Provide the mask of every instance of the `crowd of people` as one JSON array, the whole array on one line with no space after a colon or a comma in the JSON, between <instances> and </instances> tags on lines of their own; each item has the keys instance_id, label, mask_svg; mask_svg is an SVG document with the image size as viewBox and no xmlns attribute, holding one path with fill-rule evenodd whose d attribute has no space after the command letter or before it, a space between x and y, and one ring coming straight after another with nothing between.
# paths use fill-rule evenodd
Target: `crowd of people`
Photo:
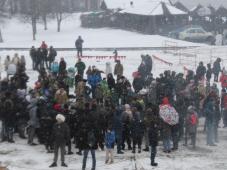
<instances>
[{"instance_id":1,"label":"crowd of people","mask_svg":"<svg viewBox=\"0 0 227 170\"><path fill-rule=\"evenodd\" d=\"M47 46L44 41L40 48L36 50L33 46L30 53L33 62L33 69L38 71L39 75L34 88L27 88L27 82L29 78L26 74L26 63L24 57L19 58L17 53L11 61L8 55L5 61L5 68L8 76L0 81L0 116L2 123L2 141L6 141L14 143L14 133L19 133L20 138L27 139L28 144L32 146L39 144L44 145L48 153L54 153L54 159L50 167L57 167L58 151L61 150L61 166L66 167L64 154L73 154L72 149L73 144L78 150L77 155L83 155L83 161L82 170L85 170L88 153L91 152L92 158L92 170L96 169L96 161L95 150L99 148L106 151L106 158L105 163L110 164L114 162L114 147L116 146L117 154L124 154L124 151L129 150L139 154L143 151L151 153L150 157L152 166L157 166L155 159L159 140L163 141L163 152L170 153L178 149L179 140L183 140L185 146L187 146L189 137L191 140L192 147L196 149L196 136L199 117L206 117L204 129L207 136L206 144L210 146L215 146L218 141L218 126L222 117L225 128L227 125L227 73L220 65L221 59L219 58L215 61L212 69L209 63L206 68L201 61L195 73L190 70L186 76L182 74L167 70L155 78L152 73L152 68L153 64L151 56L147 55L142 55L140 64L137 71L132 74L134 78L132 84L124 75L125 70L120 60L116 60L116 64L113 73L109 62L105 71L100 70L95 66L87 66L79 57L74 68L67 68L67 64L62 57L59 63L54 60L58 53L51 46L48 51ZM166 108L175 113L176 116L174 124L169 123L159 112ZM222 89L220 94L216 83L220 77ZM8 74L12 63L15 67L15 73ZM34 59L40 55L43 61ZM214 74L214 82L211 86L211 78ZM46 60L50 62L45 68L45 64ZM37 135L38 144L34 140ZM169 113L164 111L164 115ZM220 71L222 75L219 76ZM74 90L72 94L72 87Z\"/></svg>"}]
</instances>

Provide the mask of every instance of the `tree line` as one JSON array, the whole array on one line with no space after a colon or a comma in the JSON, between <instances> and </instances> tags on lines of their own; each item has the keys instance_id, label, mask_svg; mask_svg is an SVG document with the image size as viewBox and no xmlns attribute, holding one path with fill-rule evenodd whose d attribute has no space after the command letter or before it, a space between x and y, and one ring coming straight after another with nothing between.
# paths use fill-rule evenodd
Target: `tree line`
<instances>
[{"instance_id":1,"label":"tree line","mask_svg":"<svg viewBox=\"0 0 227 170\"><path fill-rule=\"evenodd\" d=\"M98 4L98 0L4 0L0 0L0 37L0 42L3 42L3 40L1 32L1 26L3 22L3 20L1 20L2 19L8 16L9 17L19 14L21 15L23 20L28 23L31 23L32 29L32 34L33 40L36 40L37 28L37 22L42 22L44 26L44 30L48 30L48 18L55 18L57 23L57 32L61 32L61 24L63 19L70 14L77 11L84 11L89 10L88 4L91 2L96 1L97 1Z\"/></svg>"}]
</instances>

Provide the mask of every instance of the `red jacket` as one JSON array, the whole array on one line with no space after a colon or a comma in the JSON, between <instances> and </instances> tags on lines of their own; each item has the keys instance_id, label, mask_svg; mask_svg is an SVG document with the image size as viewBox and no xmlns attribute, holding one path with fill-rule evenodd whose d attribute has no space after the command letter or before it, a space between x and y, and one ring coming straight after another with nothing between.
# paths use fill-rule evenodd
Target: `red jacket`
<instances>
[{"instance_id":1,"label":"red jacket","mask_svg":"<svg viewBox=\"0 0 227 170\"><path fill-rule=\"evenodd\" d=\"M225 109L227 109L227 95L224 95L222 99L222 107Z\"/></svg>"},{"instance_id":2,"label":"red jacket","mask_svg":"<svg viewBox=\"0 0 227 170\"><path fill-rule=\"evenodd\" d=\"M220 78L220 80L222 88L227 88L227 75L222 74Z\"/></svg>"},{"instance_id":3,"label":"red jacket","mask_svg":"<svg viewBox=\"0 0 227 170\"><path fill-rule=\"evenodd\" d=\"M41 45L42 50L43 49L47 49L48 48L47 44L43 42Z\"/></svg>"}]
</instances>

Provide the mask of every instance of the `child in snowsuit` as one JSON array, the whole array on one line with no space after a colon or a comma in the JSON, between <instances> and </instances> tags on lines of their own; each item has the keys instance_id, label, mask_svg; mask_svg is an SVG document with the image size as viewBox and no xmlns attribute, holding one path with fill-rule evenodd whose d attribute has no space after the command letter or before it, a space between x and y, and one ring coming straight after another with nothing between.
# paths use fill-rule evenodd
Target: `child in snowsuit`
<instances>
[{"instance_id":1,"label":"child in snowsuit","mask_svg":"<svg viewBox=\"0 0 227 170\"><path fill-rule=\"evenodd\" d=\"M108 127L105 137L106 154L106 159L105 163L108 164L109 162L109 164L113 163L113 152L115 140L115 133L113 129L111 128L113 127Z\"/></svg>"},{"instance_id":2,"label":"child in snowsuit","mask_svg":"<svg viewBox=\"0 0 227 170\"><path fill-rule=\"evenodd\" d=\"M185 141L185 146L187 146L188 135L189 136L191 137L191 143L194 149L196 145L196 136L197 130L198 120L198 116L193 106L189 106L188 108L188 112L186 118L186 126Z\"/></svg>"}]
</instances>

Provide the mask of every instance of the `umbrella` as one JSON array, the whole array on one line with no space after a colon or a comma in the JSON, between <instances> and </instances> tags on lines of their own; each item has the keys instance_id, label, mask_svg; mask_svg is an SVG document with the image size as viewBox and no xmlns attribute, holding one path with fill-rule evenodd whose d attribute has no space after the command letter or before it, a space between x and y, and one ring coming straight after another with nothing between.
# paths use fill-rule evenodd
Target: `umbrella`
<instances>
[{"instance_id":1,"label":"umbrella","mask_svg":"<svg viewBox=\"0 0 227 170\"><path fill-rule=\"evenodd\" d=\"M170 125L177 125L175 124L179 123L179 115L174 108L175 107L173 107L169 105L161 105L160 107L159 105L159 110L160 108L159 113L160 117L164 120L163 121Z\"/></svg>"}]
</instances>

